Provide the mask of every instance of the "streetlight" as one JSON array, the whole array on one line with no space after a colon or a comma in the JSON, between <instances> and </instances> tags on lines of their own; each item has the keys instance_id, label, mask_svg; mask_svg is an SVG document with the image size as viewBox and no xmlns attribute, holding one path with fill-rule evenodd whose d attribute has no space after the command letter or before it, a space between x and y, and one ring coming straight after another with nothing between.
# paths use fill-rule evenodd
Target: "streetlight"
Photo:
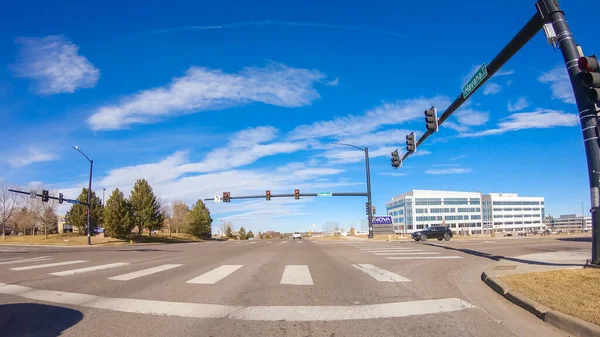
<instances>
[{"instance_id":1,"label":"streetlight","mask_svg":"<svg viewBox=\"0 0 600 337\"><path fill-rule=\"evenodd\" d=\"M104 202L105 198L105 190L107 189L103 188L103 192L102 205L104 208L105 204Z\"/></svg>"},{"instance_id":2,"label":"streetlight","mask_svg":"<svg viewBox=\"0 0 600 337\"><path fill-rule=\"evenodd\" d=\"M366 176L367 182L368 213L369 237L371 240L373 237L373 223L372 205L371 192L370 171L369 160L368 149L367 147L363 148L353 145L339 142L335 142L331 144L347 146L363 151L365 154Z\"/></svg>"},{"instance_id":3,"label":"streetlight","mask_svg":"<svg viewBox=\"0 0 600 337\"><path fill-rule=\"evenodd\" d=\"M92 175L93 165L93 160L92 160L77 147L79 146L73 146L73 149L81 153L90 163L90 173L89 178L88 195L88 199L87 204L88 202L87 217L87 239L88 245L91 245L91 230L90 226L91 200Z\"/></svg>"}]
</instances>

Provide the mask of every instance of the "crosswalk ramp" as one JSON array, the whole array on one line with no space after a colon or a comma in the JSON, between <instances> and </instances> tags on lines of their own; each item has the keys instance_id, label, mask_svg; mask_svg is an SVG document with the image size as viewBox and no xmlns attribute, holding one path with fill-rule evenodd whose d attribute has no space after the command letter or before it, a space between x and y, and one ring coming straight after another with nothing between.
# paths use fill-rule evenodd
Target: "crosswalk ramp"
<instances>
[{"instance_id":1,"label":"crosswalk ramp","mask_svg":"<svg viewBox=\"0 0 600 337\"><path fill-rule=\"evenodd\" d=\"M33 258L25 258L3 261L2 262L22 263L28 265L20 266L10 266L10 270L16 272L32 272L47 269L48 275L60 277L74 277L103 271L102 276L111 281L127 282L156 274L174 270L185 270L184 275L193 274L189 269L184 268L185 264L178 264L174 263L157 265L146 268L135 270L135 265L127 262L118 262L99 264L84 260L77 260L54 262L48 260L52 257L41 256ZM295 265L282 265L273 269L272 277L280 275L277 280L280 286L311 286L318 285L319 276L315 281L309 265L293 264ZM213 267L183 282L189 286L208 286L217 284L253 266L225 264ZM393 272L376 266L372 264L351 264L353 269L362 272L353 276L366 275L372 280L385 283L394 282L410 282L409 279ZM112 271L127 266L134 271L112 273ZM113 274L106 276L106 271Z\"/></svg>"}]
</instances>

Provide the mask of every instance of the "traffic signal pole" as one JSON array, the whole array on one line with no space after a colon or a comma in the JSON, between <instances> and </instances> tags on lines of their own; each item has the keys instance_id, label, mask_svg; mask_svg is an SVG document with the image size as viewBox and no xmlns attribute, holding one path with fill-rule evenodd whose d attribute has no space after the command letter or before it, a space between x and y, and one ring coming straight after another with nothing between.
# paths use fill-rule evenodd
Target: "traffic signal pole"
<instances>
[{"instance_id":1,"label":"traffic signal pole","mask_svg":"<svg viewBox=\"0 0 600 337\"><path fill-rule=\"evenodd\" d=\"M365 153L366 175L367 182L368 216L369 233L368 237L369 239L373 239L373 214L371 194L370 168L368 148L363 149Z\"/></svg>"},{"instance_id":2,"label":"traffic signal pole","mask_svg":"<svg viewBox=\"0 0 600 337\"><path fill-rule=\"evenodd\" d=\"M600 265L600 214L596 213L600 206L600 157L598 119L598 107L587 100L587 90L582 81L581 71L578 67L578 60L581 56L569 27L565 19L564 13L560 8L556 0L539 0L537 4L539 14L544 23L551 23L554 29L571 83L575 98L582 131L588 167L588 175L590 187L591 201L592 231L592 251L591 264Z\"/></svg>"}]
</instances>

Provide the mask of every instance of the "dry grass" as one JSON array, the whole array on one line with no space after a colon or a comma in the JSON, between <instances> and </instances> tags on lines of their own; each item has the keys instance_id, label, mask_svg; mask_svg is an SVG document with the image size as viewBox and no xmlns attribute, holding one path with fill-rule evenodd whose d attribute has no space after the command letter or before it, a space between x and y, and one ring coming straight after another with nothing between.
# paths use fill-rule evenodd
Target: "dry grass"
<instances>
[{"instance_id":1,"label":"dry grass","mask_svg":"<svg viewBox=\"0 0 600 337\"><path fill-rule=\"evenodd\" d=\"M600 280L600 269L588 268L590 269L574 269L511 275L502 277L502 280L506 282L511 288L550 308L579 318L595 324L600 325Z\"/></svg>"},{"instance_id":2,"label":"dry grass","mask_svg":"<svg viewBox=\"0 0 600 337\"><path fill-rule=\"evenodd\" d=\"M7 236L5 240L0 239L0 244L21 244L44 245L87 245L87 236L69 233L65 233L63 234L49 234L47 239L45 239L44 235L26 236ZM105 237L106 238L92 237L91 241L93 245L108 245L123 244L128 243L124 240Z\"/></svg>"},{"instance_id":3,"label":"dry grass","mask_svg":"<svg viewBox=\"0 0 600 337\"><path fill-rule=\"evenodd\" d=\"M108 237L100 237L92 236L91 241L92 245L118 245L129 244L131 239L135 243L173 243L194 242L203 241L203 240L188 234L181 233L177 234L173 233L170 237L168 233L165 234L159 233L152 236L144 235L141 237L134 236L129 239L119 239ZM44 239L44 235L26 236L7 236L5 240L0 239L0 244L20 244L43 245L87 245L87 236L70 233L64 233L60 234L52 234L48 235L48 239Z\"/></svg>"}]
</instances>

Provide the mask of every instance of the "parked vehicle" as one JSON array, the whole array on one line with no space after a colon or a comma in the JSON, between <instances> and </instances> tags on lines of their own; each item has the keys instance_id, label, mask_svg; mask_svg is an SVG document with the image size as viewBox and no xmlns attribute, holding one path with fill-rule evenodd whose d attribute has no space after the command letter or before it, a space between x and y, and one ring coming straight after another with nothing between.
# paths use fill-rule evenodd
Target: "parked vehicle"
<instances>
[{"instance_id":1,"label":"parked vehicle","mask_svg":"<svg viewBox=\"0 0 600 337\"><path fill-rule=\"evenodd\" d=\"M430 238L436 238L440 241L444 240L449 241L453 236L452 231L448 227L442 226L432 226L434 227L429 227L423 230L424 231L413 232L411 236L416 241L425 241Z\"/></svg>"},{"instance_id":2,"label":"parked vehicle","mask_svg":"<svg viewBox=\"0 0 600 337\"><path fill-rule=\"evenodd\" d=\"M292 237L294 240L297 239L302 239L302 236L300 232L294 232L292 236Z\"/></svg>"}]
</instances>

